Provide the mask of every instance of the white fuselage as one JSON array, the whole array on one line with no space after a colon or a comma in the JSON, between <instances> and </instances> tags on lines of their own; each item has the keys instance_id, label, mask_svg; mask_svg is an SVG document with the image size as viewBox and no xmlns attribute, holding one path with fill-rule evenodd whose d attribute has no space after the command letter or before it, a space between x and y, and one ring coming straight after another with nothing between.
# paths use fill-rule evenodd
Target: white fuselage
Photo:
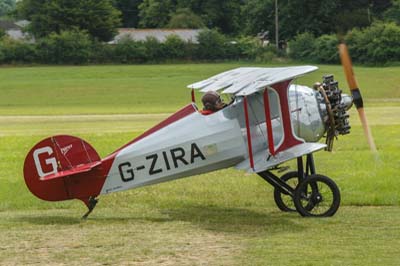
<instances>
[{"instance_id":1,"label":"white fuselage","mask_svg":"<svg viewBox=\"0 0 400 266\"><path fill-rule=\"evenodd\" d=\"M141 186L153 184L237 165L249 157L246 127L243 109L243 98L237 97L233 103L219 112L205 116L196 111L194 105L191 113L165 126L145 137L123 148L116 154L102 190L102 194L119 191ZM318 98L318 93L311 89L303 86L291 85L289 92L292 126L296 135L305 141L312 142L318 141L322 136L325 130L323 119L325 110L324 106ZM248 98L250 108L249 113L249 118L253 152L268 151L268 147L264 109L261 95L256 93ZM271 106L271 114L275 145L279 145L283 137L282 126L280 122L280 112L277 104ZM269 91L270 97L277 97L271 87ZM272 102L279 102L276 98Z\"/></svg>"}]
</instances>

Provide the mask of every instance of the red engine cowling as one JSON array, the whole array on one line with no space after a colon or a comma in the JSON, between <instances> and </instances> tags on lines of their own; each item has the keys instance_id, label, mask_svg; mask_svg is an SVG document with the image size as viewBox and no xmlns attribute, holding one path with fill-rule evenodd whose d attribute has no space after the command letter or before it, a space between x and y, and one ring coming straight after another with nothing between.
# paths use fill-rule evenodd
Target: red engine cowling
<instances>
[{"instance_id":1,"label":"red engine cowling","mask_svg":"<svg viewBox=\"0 0 400 266\"><path fill-rule=\"evenodd\" d=\"M24 168L24 178L27 186L33 194L41 199L49 201L58 201L72 199L79 199L83 201L88 205L88 201L90 197L96 197L100 192L105 180L105 174L102 167L100 157L91 145L79 138L65 135L61 135L48 138L41 141L32 148L25 159Z\"/></svg>"}]
</instances>

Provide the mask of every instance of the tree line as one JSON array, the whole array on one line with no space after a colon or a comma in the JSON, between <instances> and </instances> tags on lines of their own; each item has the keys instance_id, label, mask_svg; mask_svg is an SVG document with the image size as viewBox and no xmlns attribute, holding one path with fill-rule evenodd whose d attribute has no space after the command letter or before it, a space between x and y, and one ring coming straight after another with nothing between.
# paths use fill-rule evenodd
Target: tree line
<instances>
[{"instance_id":1,"label":"tree line","mask_svg":"<svg viewBox=\"0 0 400 266\"><path fill-rule=\"evenodd\" d=\"M179 55L177 59L250 59L266 60L276 56L286 56L285 52L271 47L266 48L254 37L261 32L268 32L268 40L274 44L275 30L275 3L278 2L279 38L289 43L289 56L295 59L322 62L336 62L338 56L332 49L337 43L337 35L349 41L351 49L363 50L355 53L360 56L354 60L363 63L385 63L389 61L400 61L398 47L400 18L400 0L277 0L229 0L225 1L211 0L35 0L21 0L15 6L15 0L0 0L0 16L5 8L10 16L21 19L25 19L31 22L26 30L32 34L38 42L34 45L28 43L20 46L36 46L32 49L51 47L50 43L56 43L62 41L74 41L68 37L80 34L90 43L90 47L101 46L115 36L119 27L150 28L196 28L209 29L202 35L203 42L185 44L184 55ZM159 46L159 60L171 60L171 54L163 48L163 44L154 45L154 39L143 42L131 41L130 45L138 47L136 53L150 50L143 47L153 42L153 46ZM5 49L19 46L8 39L0 42L0 62L2 53L4 59ZM153 61L151 54L135 61ZM117 49L107 47L108 54ZM86 49L87 58L94 54ZM110 61L115 61L115 54L111 56ZM203 40L207 40L211 45L207 45ZM214 54L218 49L219 55ZM372 47L372 42L377 48Z\"/></svg>"},{"instance_id":2,"label":"tree line","mask_svg":"<svg viewBox=\"0 0 400 266\"><path fill-rule=\"evenodd\" d=\"M15 15L20 18L26 19L32 22L30 29L36 36L41 36L75 27L87 30L93 35L105 40L111 39L117 27L150 28L203 28L216 29L227 35L254 35L262 31L269 31L272 39L275 35L275 0L228 0L222 1L212 0L81 0L25 0L18 2ZM375 21L380 20L400 22L400 0L278 0L279 32L280 39L290 40L299 33L309 32L317 36L347 31L353 28L363 28L369 26ZM11 2L16 0L0 0L0 7L2 2ZM103 37L99 32L107 32Z\"/></svg>"}]
</instances>

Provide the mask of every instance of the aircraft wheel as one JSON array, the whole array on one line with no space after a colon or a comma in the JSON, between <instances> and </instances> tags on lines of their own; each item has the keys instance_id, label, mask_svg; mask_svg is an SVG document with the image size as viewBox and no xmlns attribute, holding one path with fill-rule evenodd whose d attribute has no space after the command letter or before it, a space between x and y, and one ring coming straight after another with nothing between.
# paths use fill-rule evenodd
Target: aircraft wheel
<instances>
[{"instance_id":1,"label":"aircraft wheel","mask_svg":"<svg viewBox=\"0 0 400 266\"><path fill-rule=\"evenodd\" d=\"M314 174L304 179L299 185L296 190L294 194L294 204L297 210L302 216L313 217L326 217L333 216L339 208L340 202L340 193L339 189L333 180L325 176L317 174Z\"/></svg>"},{"instance_id":2,"label":"aircraft wheel","mask_svg":"<svg viewBox=\"0 0 400 266\"><path fill-rule=\"evenodd\" d=\"M295 212L296 210L292 196L289 195L285 193L283 193L279 190L275 188L274 191L274 199L277 206L281 211L288 212ZM285 182L294 189L296 188L299 182L298 179L298 172L296 171L292 171L283 175L280 179Z\"/></svg>"}]
</instances>

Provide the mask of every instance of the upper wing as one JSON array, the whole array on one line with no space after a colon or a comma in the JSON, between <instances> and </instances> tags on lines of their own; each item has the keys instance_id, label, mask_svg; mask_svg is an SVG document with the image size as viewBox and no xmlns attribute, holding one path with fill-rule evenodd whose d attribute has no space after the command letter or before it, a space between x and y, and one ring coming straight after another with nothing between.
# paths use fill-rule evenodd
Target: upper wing
<instances>
[{"instance_id":1,"label":"upper wing","mask_svg":"<svg viewBox=\"0 0 400 266\"><path fill-rule=\"evenodd\" d=\"M294 67L264 68L258 67L241 67L218 74L205 80L194 83L187 86L188 88L201 90L202 92L223 90L222 93L234 94L240 96L249 95L261 90L268 86L287 80L293 79L318 69L316 66L296 66Z\"/></svg>"}]
</instances>

